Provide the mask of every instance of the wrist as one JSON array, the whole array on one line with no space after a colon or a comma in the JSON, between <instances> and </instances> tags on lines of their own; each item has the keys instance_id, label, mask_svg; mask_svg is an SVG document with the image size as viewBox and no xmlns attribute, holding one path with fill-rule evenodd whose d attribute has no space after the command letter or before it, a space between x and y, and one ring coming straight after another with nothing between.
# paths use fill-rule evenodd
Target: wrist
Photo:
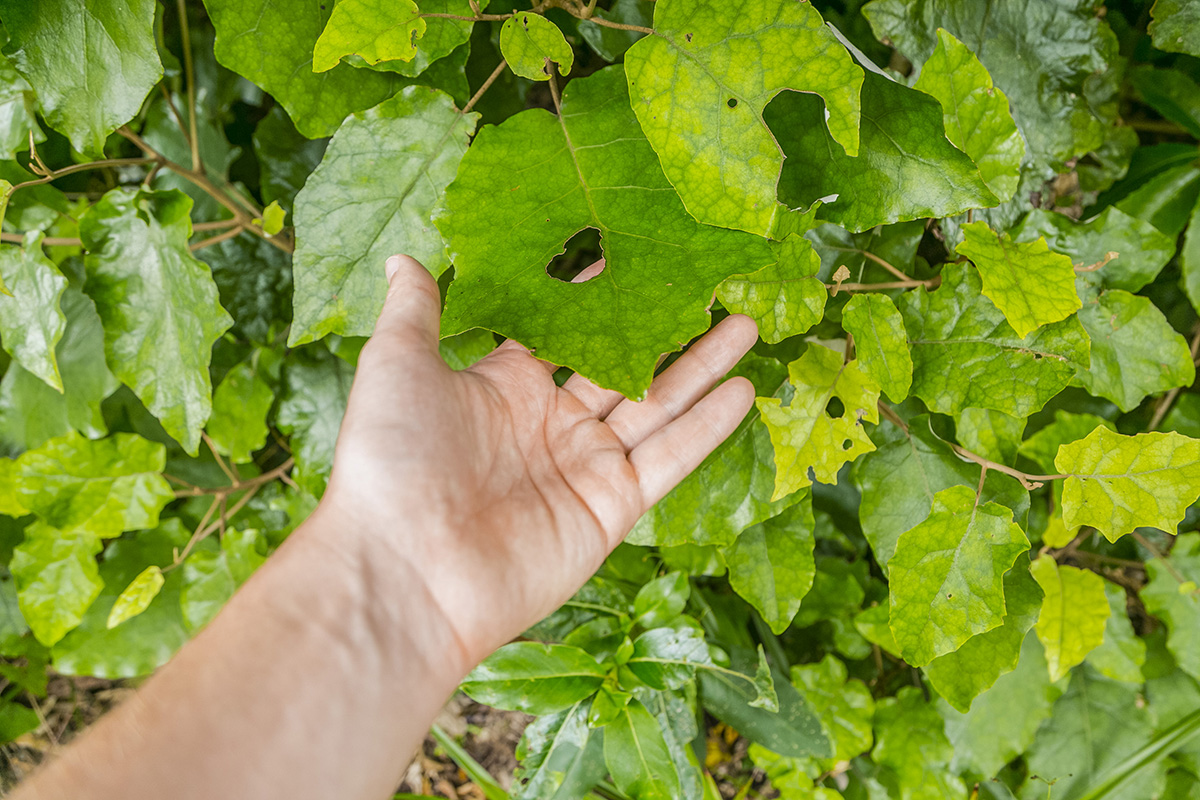
<instances>
[{"instance_id":1,"label":"wrist","mask_svg":"<svg viewBox=\"0 0 1200 800\"><path fill-rule=\"evenodd\" d=\"M339 602L350 623L343 628L347 646L354 650L368 650L385 660L402 660L408 669L416 657L439 687L444 682L448 694L484 654L476 653L430 585L428 569L422 569L419 555L409 552L405 544L412 537L391 535L376 521L365 519L360 510L350 509L330 492L306 522L292 536L291 545L308 559L322 563L334 590L344 596ZM427 532L430 524L414 518L403 521L404 527Z\"/></svg>"}]
</instances>

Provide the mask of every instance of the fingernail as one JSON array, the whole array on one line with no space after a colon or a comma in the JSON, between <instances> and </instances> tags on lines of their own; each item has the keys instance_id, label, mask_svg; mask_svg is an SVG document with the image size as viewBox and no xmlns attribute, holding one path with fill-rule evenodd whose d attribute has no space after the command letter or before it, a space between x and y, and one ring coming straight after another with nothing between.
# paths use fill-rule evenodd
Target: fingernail
<instances>
[{"instance_id":1,"label":"fingernail","mask_svg":"<svg viewBox=\"0 0 1200 800\"><path fill-rule=\"evenodd\" d=\"M401 264L401 257L398 255L392 255L385 260L385 273L387 281L390 283L393 278L400 268Z\"/></svg>"}]
</instances>

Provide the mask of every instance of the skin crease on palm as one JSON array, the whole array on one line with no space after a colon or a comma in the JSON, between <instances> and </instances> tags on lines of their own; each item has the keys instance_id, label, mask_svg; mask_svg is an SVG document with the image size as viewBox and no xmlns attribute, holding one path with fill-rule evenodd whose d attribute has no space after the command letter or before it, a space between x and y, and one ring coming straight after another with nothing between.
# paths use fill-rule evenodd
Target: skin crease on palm
<instances>
[{"instance_id":1,"label":"skin crease on palm","mask_svg":"<svg viewBox=\"0 0 1200 800\"><path fill-rule=\"evenodd\" d=\"M758 338L754 321L736 314L722 321L658 377L638 404L574 376L560 389L552 378L553 368L514 342L505 343L466 371L453 372L438 354L440 303L436 282L415 259L388 259L389 292L375 332L361 356L339 437L329 488L317 509L235 595L216 618L137 691L18 789L15 799L190 800L231 797L265 800L371 800L390 796L437 713L471 667L569 598L627 533L639 516L689 473L736 428L753 402L754 387L742 377L716 384Z\"/></svg>"}]
</instances>

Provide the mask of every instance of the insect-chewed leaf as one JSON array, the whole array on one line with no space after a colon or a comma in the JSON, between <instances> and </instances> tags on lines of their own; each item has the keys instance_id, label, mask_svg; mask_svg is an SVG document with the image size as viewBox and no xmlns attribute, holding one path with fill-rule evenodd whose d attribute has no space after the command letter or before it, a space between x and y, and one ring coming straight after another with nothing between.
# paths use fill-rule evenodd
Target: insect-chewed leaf
<instances>
[{"instance_id":1,"label":"insect-chewed leaf","mask_svg":"<svg viewBox=\"0 0 1200 800\"><path fill-rule=\"evenodd\" d=\"M746 314L758 323L761 338L770 343L776 343L786 338L806 332L822 318L828 293L824 285L815 276L820 266L820 260L809 241L796 234L789 234L784 241L772 244L778 256L777 262L751 274L734 276L721 283L717 290L717 295L723 306L733 313Z\"/></svg>"},{"instance_id":2,"label":"insect-chewed leaf","mask_svg":"<svg viewBox=\"0 0 1200 800\"><path fill-rule=\"evenodd\" d=\"M717 284L730 275L751 273L774 260L764 239L749 234L698 225L687 213L662 172L628 105L621 67L614 66L570 83L563 93L561 118L539 109L527 110L494 127L485 127L474 140L445 196L445 210L435 220L447 240L457 275L449 290L442 323L444 335L482 326L516 339L548 361L572 368L599 384L635 397L647 389L660 354L676 349L709 327L708 307ZM600 231L606 266L600 275L580 284L565 283L547 275L544 267L573 235L589 226Z\"/></svg>"},{"instance_id":3,"label":"insect-chewed leaf","mask_svg":"<svg viewBox=\"0 0 1200 800\"><path fill-rule=\"evenodd\" d=\"M360 56L369 66L392 60L411 61L416 53L416 40L425 33L426 23L417 4L409 0L386 2L382 0L340 0L334 7L322 33L317 40L313 51L312 72L324 73L337 66L343 57L351 55Z\"/></svg>"},{"instance_id":4,"label":"insect-chewed leaf","mask_svg":"<svg viewBox=\"0 0 1200 800\"><path fill-rule=\"evenodd\" d=\"M756 404L769 431L775 449L776 477L774 499L779 499L811 484L815 480L833 484L842 465L875 448L863 427L863 421L878 422L878 387L859 367L857 362L843 363L842 355L819 345L811 345L803 356L789 365L789 378L795 392L790 404L784 407L778 398L757 398ZM842 406L841 414L831 413L828 408L835 397Z\"/></svg>"},{"instance_id":5,"label":"insect-chewed leaf","mask_svg":"<svg viewBox=\"0 0 1200 800\"><path fill-rule=\"evenodd\" d=\"M475 700L501 708L535 714L543 714L563 710L591 695L604 681L606 669L584 650L566 645L517 642L502 647L475 668L462 682L461 689Z\"/></svg>"},{"instance_id":6,"label":"insect-chewed leaf","mask_svg":"<svg viewBox=\"0 0 1200 800\"><path fill-rule=\"evenodd\" d=\"M1055 459L1055 467L1066 476L1062 500L1064 522L1070 527L1090 524L1112 542L1138 527L1155 527L1173 534L1188 507L1200 497L1200 441L1174 432L1162 433L1157 432L1126 436L1098 426L1087 438L1061 446Z\"/></svg>"},{"instance_id":7,"label":"insect-chewed leaf","mask_svg":"<svg viewBox=\"0 0 1200 800\"><path fill-rule=\"evenodd\" d=\"M1031 573L1044 592L1042 607L1036 627L1037 635L1045 649L1050 679L1056 681L1067 674L1071 668L1081 663L1088 654L1102 643L1110 610L1102 578L1096 573L1070 566L1057 564L1051 556L1043 555L1031 564Z\"/></svg>"},{"instance_id":8,"label":"insect-chewed leaf","mask_svg":"<svg viewBox=\"0 0 1200 800\"><path fill-rule=\"evenodd\" d=\"M661 161L664 171L692 216L705 223L767 235L783 208L776 200L776 188L784 155L762 116L765 105L783 89L818 94L828 111L816 125L831 132L832 146L855 155L859 149L859 95L864 73L824 24L814 5L786 0L737 0L715 3L698 0L667 0L654 4L654 33L637 42L625 55L630 98L642 128Z\"/></svg>"},{"instance_id":9,"label":"insect-chewed leaf","mask_svg":"<svg viewBox=\"0 0 1200 800\"><path fill-rule=\"evenodd\" d=\"M574 63L574 54L558 26L541 15L530 12L519 12L505 21L501 29L499 42L501 51L513 72L527 79L539 81L551 80L551 74L547 72L546 59L558 65L559 74L568 75Z\"/></svg>"}]
</instances>

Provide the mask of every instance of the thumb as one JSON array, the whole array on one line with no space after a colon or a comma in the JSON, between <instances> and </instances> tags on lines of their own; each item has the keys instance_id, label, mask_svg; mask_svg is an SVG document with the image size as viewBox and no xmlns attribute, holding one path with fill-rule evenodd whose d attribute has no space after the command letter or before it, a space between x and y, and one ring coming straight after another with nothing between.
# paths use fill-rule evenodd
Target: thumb
<instances>
[{"instance_id":1,"label":"thumb","mask_svg":"<svg viewBox=\"0 0 1200 800\"><path fill-rule=\"evenodd\" d=\"M406 255L393 255L386 260L385 265L388 287L384 305L375 327L374 336L408 347L436 352L438 347L441 306L440 294L435 278L415 259Z\"/></svg>"}]
</instances>

